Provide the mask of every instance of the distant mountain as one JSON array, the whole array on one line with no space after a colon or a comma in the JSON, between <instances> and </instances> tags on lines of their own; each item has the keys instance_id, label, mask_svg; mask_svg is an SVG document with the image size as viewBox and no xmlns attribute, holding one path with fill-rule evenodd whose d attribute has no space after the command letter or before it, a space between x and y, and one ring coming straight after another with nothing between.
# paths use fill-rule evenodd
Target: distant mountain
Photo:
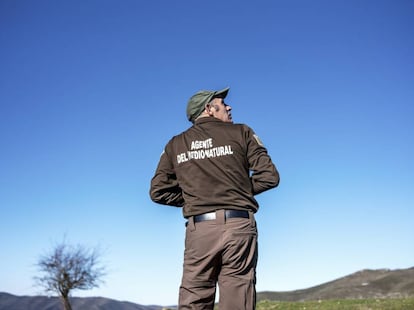
<instances>
[{"instance_id":1,"label":"distant mountain","mask_svg":"<svg viewBox=\"0 0 414 310\"><path fill-rule=\"evenodd\" d=\"M257 298L258 300L291 301L323 300L328 299L353 299L386 298L414 297L414 267L407 269L391 270L387 269L373 270L366 269L338 279L316 286L307 289L283 292L259 292Z\"/></svg>"},{"instance_id":2,"label":"distant mountain","mask_svg":"<svg viewBox=\"0 0 414 310\"><path fill-rule=\"evenodd\" d=\"M284 292L258 292L256 300L293 301L320 300L331 299L354 299L414 297L414 267L407 269L391 270L387 269L373 270L366 269L338 279L316 286L307 289ZM0 292L0 310L61 310L62 308L60 301L57 297L33 296L17 296ZM168 309L161 306L147 306L98 297L89 297L79 298L75 297L71 298L73 309L80 310L159 310Z\"/></svg>"},{"instance_id":3,"label":"distant mountain","mask_svg":"<svg viewBox=\"0 0 414 310\"><path fill-rule=\"evenodd\" d=\"M62 310L62 305L60 300L56 297L34 296L16 296L6 293L0 292L0 310ZM123 302L101 297L86 297L82 298L72 297L71 301L73 309L80 310L158 310L167 309L160 306L148 306L140 305L128 302Z\"/></svg>"}]
</instances>

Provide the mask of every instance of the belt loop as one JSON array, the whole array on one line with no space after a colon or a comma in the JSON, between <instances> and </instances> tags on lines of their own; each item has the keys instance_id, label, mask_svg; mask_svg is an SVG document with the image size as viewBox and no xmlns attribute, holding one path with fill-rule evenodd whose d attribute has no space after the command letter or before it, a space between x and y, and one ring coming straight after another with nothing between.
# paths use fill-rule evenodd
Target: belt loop
<instances>
[{"instance_id":1,"label":"belt loop","mask_svg":"<svg viewBox=\"0 0 414 310\"><path fill-rule=\"evenodd\" d=\"M251 227L256 227L256 223L253 211L249 210L248 213L249 211L249 216Z\"/></svg>"},{"instance_id":2,"label":"belt loop","mask_svg":"<svg viewBox=\"0 0 414 310\"><path fill-rule=\"evenodd\" d=\"M219 224L224 224L226 223L225 210L220 209L222 210L217 210L216 213L216 223Z\"/></svg>"},{"instance_id":3,"label":"belt loop","mask_svg":"<svg viewBox=\"0 0 414 310\"><path fill-rule=\"evenodd\" d=\"M196 230L196 226L194 220L194 216L192 216L188 218L187 227L189 229L191 230L189 231L194 231Z\"/></svg>"}]
</instances>

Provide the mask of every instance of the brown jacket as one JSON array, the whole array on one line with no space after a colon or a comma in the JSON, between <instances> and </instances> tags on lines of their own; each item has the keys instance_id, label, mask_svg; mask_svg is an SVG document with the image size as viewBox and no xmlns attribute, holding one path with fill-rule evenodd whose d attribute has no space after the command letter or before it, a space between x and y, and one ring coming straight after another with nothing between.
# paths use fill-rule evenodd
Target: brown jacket
<instances>
[{"instance_id":1,"label":"brown jacket","mask_svg":"<svg viewBox=\"0 0 414 310\"><path fill-rule=\"evenodd\" d=\"M253 196L277 186L279 182L279 174L267 151L251 128L243 124L235 124L224 122L213 117L199 118L192 127L171 139L166 146L162 154L154 176L151 181L150 196L153 201L162 204L183 207L183 215L186 217L222 209L250 210L254 212L258 211L258 203Z\"/></svg>"}]
</instances>

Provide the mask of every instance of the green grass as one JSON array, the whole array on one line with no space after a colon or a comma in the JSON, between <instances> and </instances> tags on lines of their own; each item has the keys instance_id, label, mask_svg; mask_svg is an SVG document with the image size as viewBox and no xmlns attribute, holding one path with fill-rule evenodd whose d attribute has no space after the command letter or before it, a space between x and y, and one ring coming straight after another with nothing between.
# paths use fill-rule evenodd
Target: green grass
<instances>
[{"instance_id":1,"label":"green grass","mask_svg":"<svg viewBox=\"0 0 414 310\"><path fill-rule=\"evenodd\" d=\"M403 298L399 299L372 299L364 300L366 299L350 300L325 300L317 301L295 302L281 302L264 300L257 303L257 310L330 310L410 310L414 309L414 298Z\"/></svg>"}]
</instances>

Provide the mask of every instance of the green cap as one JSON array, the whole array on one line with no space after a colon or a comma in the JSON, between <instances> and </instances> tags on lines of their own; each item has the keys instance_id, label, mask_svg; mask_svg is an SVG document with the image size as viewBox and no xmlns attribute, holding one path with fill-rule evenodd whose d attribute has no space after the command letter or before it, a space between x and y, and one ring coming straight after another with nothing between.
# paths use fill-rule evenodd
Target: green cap
<instances>
[{"instance_id":1,"label":"green cap","mask_svg":"<svg viewBox=\"0 0 414 310\"><path fill-rule=\"evenodd\" d=\"M225 98L229 90L229 86L227 88L217 91L202 90L193 95L189 100L187 106L187 114L188 120L194 123L195 119L204 111L205 105L215 98Z\"/></svg>"}]
</instances>

